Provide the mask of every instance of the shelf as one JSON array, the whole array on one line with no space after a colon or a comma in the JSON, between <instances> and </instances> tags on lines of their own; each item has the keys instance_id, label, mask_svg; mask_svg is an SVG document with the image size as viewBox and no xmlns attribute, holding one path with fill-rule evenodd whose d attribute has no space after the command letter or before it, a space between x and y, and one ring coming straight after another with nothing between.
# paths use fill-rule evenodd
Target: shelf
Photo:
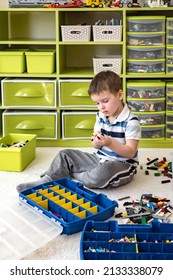
<instances>
[{"instance_id":1,"label":"shelf","mask_svg":"<svg viewBox=\"0 0 173 280\"><path fill-rule=\"evenodd\" d=\"M47 39L38 39L40 40L33 39L35 40L29 39L31 40L25 39L14 39L12 40L0 40L0 44L3 45L3 44L16 45L22 44L29 45L56 45L56 41L55 40Z\"/></svg>"},{"instance_id":2,"label":"shelf","mask_svg":"<svg viewBox=\"0 0 173 280\"><path fill-rule=\"evenodd\" d=\"M122 45L123 47L123 42L121 41L122 42L117 42L101 41L95 41L81 42L83 41L79 42L67 42L61 41L60 40L59 45L82 45L80 46L85 45L92 45L90 46L95 45L114 45L112 46L117 45Z\"/></svg>"},{"instance_id":3,"label":"shelf","mask_svg":"<svg viewBox=\"0 0 173 280\"><path fill-rule=\"evenodd\" d=\"M26 73L18 74L11 73L5 74L0 74L0 77L19 77L23 78L21 77L26 78L45 78L43 77L47 78L49 77L50 78L56 78L57 76L57 74L56 73L50 74L29 74L25 72Z\"/></svg>"},{"instance_id":4,"label":"shelf","mask_svg":"<svg viewBox=\"0 0 173 280\"><path fill-rule=\"evenodd\" d=\"M84 78L92 78L94 74L92 68L79 68L77 69L73 68L70 68L60 71L60 75L59 73L60 78L77 78L75 77Z\"/></svg>"},{"instance_id":5,"label":"shelf","mask_svg":"<svg viewBox=\"0 0 173 280\"><path fill-rule=\"evenodd\" d=\"M57 81L57 97L59 93L58 84L60 80L69 79L73 81L77 79L92 79L94 75L93 60L94 56L115 55L119 55L123 57L122 66L122 71L120 75L121 79L122 77L124 94L127 92L127 83L132 80L134 83L139 80L149 81L154 79L155 81L162 80L166 81L173 80L172 73L127 73L127 35L127 17L132 16L159 16L172 17L173 7L165 8L151 8L147 7L141 8L122 8L117 7L113 8L104 8L100 9L92 8L55 8L51 9L41 8L18 8L0 9L0 49L15 48L36 49L34 48L47 49L56 49L56 72L49 74L28 74L26 71L20 74L12 73L0 73L0 78L12 77L32 79L33 78L55 78ZM91 112L95 110L95 107L74 106L69 108L68 106L60 106L60 102L57 98L57 105L56 109L58 117L58 138L55 140L37 140L37 146L82 147L91 147L90 140L86 139L62 139L62 128L61 117L63 111L86 111ZM121 41L94 41L93 31L92 26L99 20L111 20L113 17L122 21L122 37ZM90 41L62 41L61 25L78 25L84 23L91 26L91 34ZM140 147L149 148L173 148L173 140L164 138L166 139L160 140L153 139L147 140L140 139ZM5 109L0 103L0 110ZM123 98L126 100L126 96Z\"/></svg>"}]
</instances>

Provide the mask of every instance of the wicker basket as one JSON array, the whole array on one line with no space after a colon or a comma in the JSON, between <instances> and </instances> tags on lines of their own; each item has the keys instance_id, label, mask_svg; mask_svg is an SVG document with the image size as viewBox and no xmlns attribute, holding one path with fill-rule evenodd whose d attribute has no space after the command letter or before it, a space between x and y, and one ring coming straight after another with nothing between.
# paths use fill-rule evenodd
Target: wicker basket
<instances>
[{"instance_id":1,"label":"wicker basket","mask_svg":"<svg viewBox=\"0 0 173 280\"><path fill-rule=\"evenodd\" d=\"M90 41L91 31L91 26L89 25L78 25L72 26L64 25L66 26L61 26L62 40L63 41Z\"/></svg>"},{"instance_id":2,"label":"wicker basket","mask_svg":"<svg viewBox=\"0 0 173 280\"><path fill-rule=\"evenodd\" d=\"M122 25L98 25L100 26L95 25L93 27L92 25L93 31L93 40L96 41L112 41L117 42L121 41L122 35Z\"/></svg>"},{"instance_id":3,"label":"wicker basket","mask_svg":"<svg viewBox=\"0 0 173 280\"><path fill-rule=\"evenodd\" d=\"M119 75L121 74L122 64L122 57L117 55L118 56L111 56L101 57L97 57L93 58L94 75L102 71L106 71L109 70L114 72Z\"/></svg>"}]
</instances>

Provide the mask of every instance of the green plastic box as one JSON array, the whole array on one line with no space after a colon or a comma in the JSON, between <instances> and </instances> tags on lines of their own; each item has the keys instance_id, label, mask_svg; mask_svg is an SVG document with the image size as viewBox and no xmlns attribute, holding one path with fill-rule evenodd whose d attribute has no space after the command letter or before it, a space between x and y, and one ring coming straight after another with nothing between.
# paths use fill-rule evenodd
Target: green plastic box
<instances>
[{"instance_id":1,"label":"green plastic box","mask_svg":"<svg viewBox=\"0 0 173 280\"><path fill-rule=\"evenodd\" d=\"M0 146L3 144L10 145L11 145L16 142L27 141L28 139L28 141L25 146L19 148L9 147L0 147L0 166L0 170L5 171L20 171L24 170L27 165L35 158L36 144L36 135L32 134L16 134L10 133L12 134L8 134L0 140Z\"/></svg>"},{"instance_id":2,"label":"green plastic box","mask_svg":"<svg viewBox=\"0 0 173 280\"><path fill-rule=\"evenodd\" d=\"M27 51L25 52L26 56L27 72L31 74L50 74L55 72L55 51L39 50L33 50L31 51Z\"/></svg>"},{"instance_id":3,"label":"green plastic box","mask_svg":"<svg viewBox=\"0 0 173 280\"><path fill-rule=\"evenodd\" d=\"M3 110L0 110L0 138L2 134L2 116Z\"/></svg>"},{"instance_id":4,"label":"green plastic box","mask_svg":"<svg viewBox=\"0 0 173 280\"><path fill-rule=\"evenodd\" d=\"M2 50L4 51L0 51L0 73L14 73L18 74L22 73L26 71L26 66L25 51L23 50Z\"/></svg>"}]
</instances>

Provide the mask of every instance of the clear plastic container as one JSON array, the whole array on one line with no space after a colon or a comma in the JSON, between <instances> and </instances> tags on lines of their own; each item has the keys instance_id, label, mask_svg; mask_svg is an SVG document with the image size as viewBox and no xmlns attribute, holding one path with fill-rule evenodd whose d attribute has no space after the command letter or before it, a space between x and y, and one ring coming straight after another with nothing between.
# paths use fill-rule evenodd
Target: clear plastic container
<instances>
[{"instance_id":1,"label":"clear plastic container","mask_svg":"<svg viewBox=\"0 0 173 280\"><path fill-rule=\"evenodd\" d=\"M145 112L136 113L134 112L135 114L138 118L141 125L155 125L164 124L165 122L165 113L151 113L149 114Z\"/></svg>"},{"instance_id":2,"label":"clear plastic container","mask_svg":"<svg viewBox=\"0 0 173 280\"><path fill-rule=\"evenodd\" d=\"M163 47L157 47L153 46L143 47L139 46L137 47L127 47L127 57L128 59L151 60L156 59L160 59L165 57L165 48Z\"/></svg>"},{"instance_id":3,"label":"clear plastic container","mask_svg":"<svg viewBox=\"0 0 173 280\"><path fill-rule=\"evenodd\" d=\"M156 139L154 138L160 139L165 137L165 125L162 125L158 126L142 126L141 129L141 138L144 139Z\"/></svg>"},{"instance_id":4,"label":"clear plastic container","mask_svg":"<svg viewBox=\"0 0 173 280\"><path fill-rule=\"evenodd\" d=\"M152 80L151 81L139 80L134 80L136 81L128 82L127 83L127 88L126 90L128 99L129 98L160 98L165 97L165 82Z\"/></svg>"},{"instance_id":5,"label":"clear plastic container","mask_svg":"<svg viewBox=\"0 0 173 280\"><path fill-rule=\"evenodd\" d=\"M167 103L166 106L166 110L169 111L173 111L173 103Z\"/></svg>"},{"instance_id":6,"label":"clear plastic container","mask_svg":"<svg viewBox=\"0 0 173 280\"><path fill-rule=\"evenodd\" d=\"M166 65L166 73L173 73L173 64L171 65Z\"/></svg>"},{"instance_id":7,"label":"clear plastic container","mask_svg":"<svg viewBox=\"0 0 173 280\"><path fill-rule=\"evenodd\" d=\"M141 112L155 112L164 111L165 109L165 100L166 99L162 98L156 100L150 99L129 99L128 97L127 101L128 105L132 111Z\"/></svg>"},{"instance_id":8,"label":"clear plastic container","mask_svg":"<svg viewBox=\"0 0 173 280\"><path fill-rule=\"evenodd\" d=\"M151 16L135 16L129 17L131 16L127 17L127 30L131 32L160 32L165 30L165 17Z\"/></svg>"},{"instance_id":9,"label":"clear plastic container","mask_svg":"<svg viewBox=\"0 0 173 280\"><path fill-rule=\"evenodd\" d=\"M143 73L165 73L165 60L161 60L156 62L157 61L151 60L153 61L136 61L128 60L127 63L127 73L134 73L138 74Z\"/></svg>"},{"instance_id":10,"label":"clear plastic container","mask_svg":"<svg viewBox=\"0 0 173 280\"><path fill-rule=\"evenodd\" d=\"M157 34L133 34L127 33L127 43L128 45L139 46L143 46L160 45L165 45L165 33Z\"/></svg>"},{"instance_id":11,"label":"clear plastic container","mask_svg":"<svg viewBox=\"0 0 173 280\"><path fill-rule=\"evenodd\" d=\"M167 29L173 29L173 17L167 17L166 21L167 25Z\"/></svg>"}]
</instances>

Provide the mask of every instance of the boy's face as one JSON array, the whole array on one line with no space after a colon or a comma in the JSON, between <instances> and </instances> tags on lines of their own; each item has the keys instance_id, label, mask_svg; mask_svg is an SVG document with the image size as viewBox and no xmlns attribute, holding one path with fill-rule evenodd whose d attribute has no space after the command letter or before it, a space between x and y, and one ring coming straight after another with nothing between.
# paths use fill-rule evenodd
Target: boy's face
<instances>
[{"instance_id":1,"label":"boy's face","mask_svg":"<svg viewBox=\"0 0 173 280\"><path fill-rule=\"evenodd\" d=\"M106 90L107 91L104 91L99 94L93 94L92 93L91 98L93 101L97 106L100 112L101 112L106 116L112 117L116 117L120 114L123 109L122 98L123 100L123 95L121 90L115 95L110 92Z\"/></svg>"}]
</instances>

